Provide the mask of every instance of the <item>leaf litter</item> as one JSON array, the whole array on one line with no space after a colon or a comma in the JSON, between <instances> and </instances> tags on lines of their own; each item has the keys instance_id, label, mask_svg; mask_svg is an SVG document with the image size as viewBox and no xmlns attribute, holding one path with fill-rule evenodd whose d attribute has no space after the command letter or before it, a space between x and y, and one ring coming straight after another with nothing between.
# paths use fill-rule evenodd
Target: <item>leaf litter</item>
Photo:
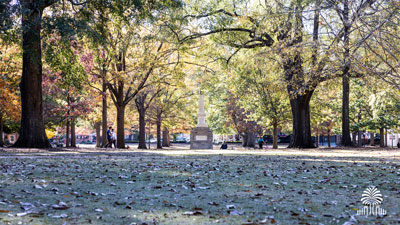
<instances>
[{"instance_id":1,"label":"leaf litter","mask_svg":"<svg viewBox=\"0 0 400 225\"><path fill-rule=\"evenodd\" d=\"M203 155L169 155L129 153L125 154L84 154L80 155L68 154L38 155L12 155L0 158L0 223L13 223L58 224L62 223L73 224L154 224L215 224L286 224L290 223L307 224L395 224L400 223L400 164L397 158L360 157L356 155L336 157L326 156L327 151L318 154L268 155L249 154ZM370 185L376 185L384 196L384 207L389 212L386 217L362 217L356 215L356 210L362 206L360 199L363 189Z\"/></svg>"}]
</instances>

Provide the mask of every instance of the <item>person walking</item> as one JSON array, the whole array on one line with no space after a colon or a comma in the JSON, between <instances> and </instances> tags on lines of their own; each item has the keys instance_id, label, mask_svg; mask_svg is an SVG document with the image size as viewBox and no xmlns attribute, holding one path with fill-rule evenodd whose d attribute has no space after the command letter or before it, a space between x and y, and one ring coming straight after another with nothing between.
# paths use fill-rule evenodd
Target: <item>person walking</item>
<instances>
[{"instance_id":1,"label":"person walking","mask_svg":"<svg viewBox=\"0 0 400 225\"><path fill-rule=\"evenodd\" d=\"M115 134L114 129L112 129L112 143L114 146L115 149L116 147L116 140L117 136L116 138L116 132ZM112 146L111 147L112 149Z\"/></svg>"},{"instance_id":2,"label":"person walking","mask_svg":"<svg viewBox=\"0 0 400 225\"><path fill-rule=\"evenodd\" d=\"M112 128L111 125L107 131L107 141L108 141L106 145L105 146L106 148L111 147L112 147Z\"/></svg>"},{"instance_id":3,"label":"person walking","mask_svg":"<svg viewBox=\"0 0 400 225\"><path fill-rule=\"evenodd\" d=\"M259 147L260 150L261 148L262 150L263 146L264 141L262 137L259 137L258 141Z\"/></svg>"}]
</instances>

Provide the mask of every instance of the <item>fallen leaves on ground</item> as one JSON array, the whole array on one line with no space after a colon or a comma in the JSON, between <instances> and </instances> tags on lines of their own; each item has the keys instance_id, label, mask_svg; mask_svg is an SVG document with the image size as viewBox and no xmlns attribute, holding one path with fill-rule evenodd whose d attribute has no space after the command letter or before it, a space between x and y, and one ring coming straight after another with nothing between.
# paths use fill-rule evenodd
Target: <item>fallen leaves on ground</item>
<instances>
[{"instance_id":1,"label":"fallen leaves on ground","mask_svg":"<svg viewBox=\"0 0 400 225\"><path fill-rule=\"evenodd\" d=\"M12 154L0 155L0 223L71 224L99 223L104 224L158 223L163 224L208 224L212 223L231 224L346 224L370 223L393 224L399 223L400 191L400 162L394 157L381 157L379 152L367 156L347 155L344 151L342 156L332 155L335 151L321 150L291 154L278 153L269 155L253 154L166 155L135 153L94 153ZM362 207L360 199L363 190L370 185L376 185L384 197L383 208L387 209L388 215L382 218L356 216L357 210Z\"/></svg>"}]
</instances>

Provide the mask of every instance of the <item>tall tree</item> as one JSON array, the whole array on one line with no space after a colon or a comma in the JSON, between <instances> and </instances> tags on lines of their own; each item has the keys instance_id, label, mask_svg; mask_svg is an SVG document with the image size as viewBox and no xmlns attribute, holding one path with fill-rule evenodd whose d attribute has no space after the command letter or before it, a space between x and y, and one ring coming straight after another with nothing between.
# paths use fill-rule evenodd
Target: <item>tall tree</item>
<instances>
[{"instance_id":1,"label":"tall tree","mask_svg":"<svg viewBox=\"0 0 400 225\"><path fill-rule=\"evenodd\" d=\"M76 40L76 36L70 36L60 31L60 33L54 32L51 34L47 35L46 41L43 47L46 62L49 67L50 74L47 74L47 80L57 86L53 92L49 91L52 89L48 88L44 91L50 95L57 96L63 100L59 111L65 110L66 114L61 119L66 122L67 126L67 130L66 134L67 138L67 147L76 147L75 126L77 118L83 114L90 112L91 97L85 93L84 85L88 77L85 72L83 67L80 62L80 54L82 50L82 45Z\"/></svg>"},{"instance_id":2,"label":"tall tree","mask_svg":"<svg viewBox=\"0 0 400 225\"><path fill-rule=\"evenodd\" d=\"M145 141L146 141L146 113L155 98L157 98L161 92L162 89L158 88L150 87L138 94L135 98L135 105L139 114L139 142L138 149L147 149Z\"/></svg>"},{"instance_id":3,"label":"tall tree","mask_svg":"<svg viewBox=\"0 0 400 225\"><path fill-rule=\"evenodd\" d=\"M351 146L352 144L350 137L350 106L349 106L350 85L349 78L359 76L361 67L359 68L352 66L358 60L354 60L360 53L360 47L364 45L389 22L399 9L398 6L391 6L391 2L371 0L345 0L335 1L329 0L328 2L336 12L342 24L339 30L336 30L338 43L342 43L342 64L341 68L342 84L342 146ZM376 20L377 17L382 17L382 20ZM336 26L330 26L332 30Z\"/></svg>"},{"instance_id":4,"label":"tall tree","mask_svg":"<svg viewBox=\"0 0 400 225\"><path fill-rule=\"evenodd\" d=\"M113 73L113 80L108 83L109 88L113 102L117 110L117 148L125 148L124 137L125 109L127 104L136 97L137 94L151 83L150 79L154 72L154 70L160 70L159 59L164 59L165 52L161 52L162 44L159 44L157 48L152 52L146 52L150 49L144 48L137 52L135 52L136 56L129 59L132 62L138 60L132 65L137 66L127 70L126 57L124 52L120 52L118 56L116 56L117 62L115 65L115 73ZM138 98L145 101L140 101L140 112L146 111L149 105L144 106L147 95ZM139 55L139 51L143 53L143 55ZM133 71L133 73L129 73L129 71Z\"/></svg>"},{"instance_id":5,"label":"tall tree","mask_svg":"<svg viewBox=\"0 0 400 225\"><path fill-rule=\"evenodd\" d=\"M42 63L41 40L41 25L43 12L45 8L53 4L53 1L35 0L21 0L22 24L22 39L23 61L22 77L20 82L21 102L21 107L22 111L21 118L21 128L18 139L14 146L17 147L35 147L42 148L51 147L49 142L46 136L43 118L42 80Z\"/></svg>"},{"instance_id":6,"label":"tall tree","mask_svg":"<svg viewBox=\"0 0 400 225\"><path fill-rule=\"evenodd\" d=\"M60 2L56 0L23 0L19 1L22 20L22 50L23 54L22 75L20 84L21 100L21 126L18 139L14 146L17 147L31 147L44 148L51 147L49 142L46 136L45 131L43 116L42 79L42 55L41 42L42 20L43 13L45 9ZM73 5L80 6L84 4L70 0L68 1Z\"/></svg>"},{"instance_id":7,"label":"tall tree","mask_svg":"<svg viewBox=\"0 0 400 225\"><path fill-rule=\"evenodd\" d=\"M311 113L312 125L315 132L316 141L316 145L319 146L319 136L321 135L328 136L328 141L331 134L338 134L341 127L339 123L341 115L340 112L341 97L340 92L340 87L341 83L338 78L336 78L323 83L318 86L314 94L310 104L311 109ZM330 147L330 142L328 142L328 147Z\"/></svg>"},{"instance_id":8,"label":"tall tree","mask_svg":"<svg viewBox=\"0 0 400 225\"><path fill-rule=\"evenodd\" d=\"M307 148L314 147L311 137L309 104L313 91L318 83L327 78L326 76L322 76L325 64L317 65L318 69L313 69L309 70L305 68L306 64L303 60L302 52L304 54L302 47L304 35L303 16L303 11L311 4L307 1L289 1L289 3L275 3L273 9L267 1L262 6L266 9L262 17L254 17L250 14L242 15L238 12L236 3L233 6L232 11L221 9L198 15L189 15L184 18L198 19L209 18L211 25L206 32L195 32L180 39L180 41L192 40L201 37L214 34L219 35L216 39L217 42L237 49L227 59L227 63L240 49L253 49L263 47L270 47L276 45L279 49L278 55L281 55L281 61L284 71L284 77L287 83L287 91L290 97L290 102L292 111L293 125L293 136L290 147ZM315 6L314 28L312 33L313 41L318 43L319 25L320 21L319 17L320 1L316 1ZM286 12L278 19L279 23L274 25L275 30L268 29L266 24L275 22L265 20L271 16L278 18L282 11ZM241 7L246 7L244 3ZM272 37L276 36L276 40Z\"/></svg>"},{"instance_id":9,"label":"tall tree","mask_svg":"<svg viewBox=\"0 0 400 225\"><path fill-rule=\"evenodd\" d=\"M253 120L259 121L260 125L265 127L272 128L273 140L273 148L278 148L278 130L285 123L289 121L290 114L289 103L287 94L283 91L285 88L285 84L279 80L280 71L273 68L278 66L276 66L262 58L256 58L253 60L248 60L246 64L241 63L243 58L247 58L246 54L235 60L234 72L235 76L235 84L236 94L240 104L247 110L250 110Z\"/></svg>"},{"instance_id":10,"label":"tall tree","mask_svg":"<svg viewBox=\"0 0 400 225\"><path fill-rule=\"evenodd\" d=\"M196 21L196 24L191 24L193 28L189 34L179 39L183 42L211 35L216 44L232 47L225 54L227 63L241 50L252 49L260 49L264 47L270 47L265 55L273 53L280 56L291 104L293 121L293 138L290 146L302 148L313 147L310 128L310 114L309 103L315 89L319 83L336 76L342 76L344 85L343 122L345 141L348 136L346 126L348 125L346 104L347 94L347 78L351 76L360 76L360 72L351 67L352 58L357 58L360 47L389 23L396 13L399 5L392 2L363 0L324 1L317 0L313 1L265 1L258 4L247 4L247 1L230 3L226 2L217 2L211 7L205 8L195 2L193 8L196 13L190 12L183 18L189 20L189 22ZM339 54L343 57L342 63L337 63ZM197 20L204 21L200 30ZM346 26L338 26L337 21L342 21ZM332 15L333 10L337 10L337 17ZM382 74L393 74L393 69ZM376 20L381 14L384 19ZM361 30L362 35L354 35ZM321 33L321 29L328 32ZM362 23L364 28L360 29ZM309 28L305 28L305 23Z\"/></svg>"},{"instance_id":11,"label":"tall tree","mask_svg":"<svg viewBox=\"0 0 400 225\"><path fill-rule=\"evenodd\" d=\"M105 146L108 142L107 138L108 120L108 80L112 59L115 53L113 52L112 47L114 41L113 36L112 29L108 29L113 20L113 17L124 17L118 12L119 4L112 5L111 2L100 0L88 1L87 7L78 14L78 16L87 22L87 31L85 34L87 45L86 54L82 58L82 62L84 63L86 72L91 75L93 79L88 83L92 88L97 91L102 98L101 125L101 133L102 141L101 146ZM142 1L137 1L134 5L138 4ZM100 135L96 137L99 139Z\"/></svg>"},{"instance_id":12,"label":"tall tree","mask_svg":"<svg viewBox=\"0 0 400 225\"><path fill-rule=\"evenodd\" d=\"M237 132L242 138L242 147L255 147L256 138L255 138L257 130L259 130L259 126L255 120L251 118L251 111L246 111L238 102L238 98L232 94L226 104L227 110L230 120L229 120L234 128Z\"/></svg>"},{"instance_id":13,"label":"tall tree","mask_svg":"<svg viewBox=\"0 0 400 225\"><path fill-rule=\"evenodd\" d=\"M107 119L106 97L105 92L108 88L112 100L117 110L117 148L125 148L124 137L124 129L125 109L128 103L135 98L139 91L148 85L149 79L153 73L168 63L162 65L161 61L169 57L173 54L169 44L162 45L168 39L168 35L158 25L163 21L169 19L164 12L165 11L181 6L178 1L137 1L133 2L134 7L127 2L118 2L111 4L105 1L100 0L89 3L88 10L81 14L86 20L90 20L89 25L91 28L88 37L93 43L94 48L99 47L102 49L101 57L96 62L97 65L94 73L101 79L103 96L103 134ZM95 10L99 14L91 14L90 9ZM130 11L134 13L125 13Z\"/></svg>"},{"instance_id":14,"label":"tall tree","mask_svg":"<svg viewBox=\"0 0 400 225\"><path fill-rule=\"evenodd\" d=\"M107 77L111 62L110 57L106 52L103 46L108 46L104 44L100 46L95 44L92 45L99 47L95 50L90 52L90 47L85 53L81 55L81 61L85 68L85 72L92 78L88 80L88 86L95 91L95 94L101 97L101 115L100 124L96 124L96 129L102 129L98 136L97 134L98 147L105 146L108 141L105 137L107 136L108 122L108 107L107 102L108 92L108 81ZM107 40L107 37L100 40ZM102 137L100 145L100 136ZM100 127L97 126L100 125Z\"/></svg>"},{"instance_id":15,"label":"tall tree","mask_svg":"<svg viewBox=\"0 0 400 225\"><path fill-rule=\"evenodd\" d=\"M43 117L42 80L42 66L41 39L42 17L44 10L61 2L57 0L21 0L20 3L22 22L22 39L23 61L22 77L20 82L21 102L22 107L20 136L15 145L17 147L33 147L44 148L51 147L45 133ZM112 3L104 1L100 1L97 3L116 8L115 13L122 15L129 11L128 17L132 17L142 15L149 15L154 12L155 6L158 9L167 7L166 1L116 1ZM69 0L70 4L76 7L85 7L87 2L78 2ZM54 20L59 14L56 10L48 20ZM121 6L130 6L129 10ZM83 10L77 12L90 12ZM174 1L173 5L178 5ZM62 6L61 10L66 9ZM70 13L76 12L75 10Z\"/></svg>"},{"instance_id":16,"label":"tall tree","mask_svg":"<svg viewBox=\"0 0 400 225\"><path fill-rule=\"evenodd\" d=\"M185 108L187 108L187 98L191 96L191 94L184 85L181 80L176 80L178 81L171 82L167 85L163 85L163 87L158 95L153 101L155 101L151 105L149 111L149 116L152 117L155 122L157 131L157 149L162 149L162 147L169 147L169 143L165 143L163 146L162 140L167 139L166 142L168 142L168 132L167 120L176 120L179 112L185 112ZM163 126L164 128L165 135L162 135L162 130Z\"/></svg>"}]
</instances>

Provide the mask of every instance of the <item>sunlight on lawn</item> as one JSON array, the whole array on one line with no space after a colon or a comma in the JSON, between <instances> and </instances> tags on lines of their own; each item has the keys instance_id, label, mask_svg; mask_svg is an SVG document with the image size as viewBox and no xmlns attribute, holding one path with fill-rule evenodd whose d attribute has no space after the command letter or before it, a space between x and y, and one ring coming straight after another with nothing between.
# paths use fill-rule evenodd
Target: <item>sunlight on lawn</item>
<instances>
[{"instance_id":1,"label":"sunlight on lawn","mask_svg":"<svg viewBox=\"0 0 400 225\"><path fill-rule=\"evenodd\" d=\"M260 224L273 222L277 224L301 223L306 224L342 224L354 217L362 224L372 223L395 224L400 222L400 201L399 194L400 175L399 150L372 150L362 151L357 149L337 150L272 150L264 151L244 150L194 150L109 151L81 149L76 151L37 153L0 153L0 223L5 224L135 224L147 223L168 224ZM382 192L384 201L382 206L389 212L384 218L357 216L355 211L362 206L360 199L363 190L370 185L375 185Z\"/></svg>"}]
</instances>

